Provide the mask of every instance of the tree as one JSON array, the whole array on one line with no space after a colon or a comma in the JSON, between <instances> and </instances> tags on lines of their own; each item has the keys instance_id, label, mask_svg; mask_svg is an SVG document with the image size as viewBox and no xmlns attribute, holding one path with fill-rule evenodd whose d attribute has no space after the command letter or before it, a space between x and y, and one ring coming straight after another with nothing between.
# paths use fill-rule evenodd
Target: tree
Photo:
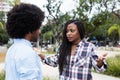
<instances>
[{"instance_id":1,"label":"tree","mask_svg":"<svg viewBox=\"0 0 120 80\"><path fill-rule=\"evenodd\" d=\"M60 10L60 8L62 4L62 0L47 0L48 4L45 5L44 8L45 6L49 14L48 15L47 17L46 15L47 20L49 21L46 23L50 26L48 27L52 27L52 30L50 31L52 31L54 35L53 34L54 43L56 43L56 45L59 45L61 36L61 33L63 29L63 26L64 22L65 22L71 18L68 14L68 13L63 14Z\"/></svg>"},{"instance_id":2,"label":"tree","mask_svg":"<svg viewBox=\"0 0 120 80\"><path fill-rule=\"evenodd\" d=\"M6 44L8 42L9 38L9 37L6 31L5 26L5 16L7 15L4 15L8 12L4 11L0 11L0 44ZM0 0L0 2L2 2L9 3L11 7L12 6L13 6L20 3L20 0L11 0L13 1L9 0ZM1 5L1 7L2 7L2 6ZM4 6L3 5L3 7L4 7Z\"/></svg>"},{"instance_id":3,"label":"tree","mask_svg":"<svg viewBox=\"0 0 120 80\"><path fill-rule=\"evenodd\" d=\"M20 0L6 0L6 2L7 2L11 5L9 6L13 6L20 3Z\"/></svg>"},{"instance_id":4,"label":"tree","mask_svg":"<svg viewBox=\"0 0 120 80\"><path fill-rule=\"evenodd\" d=\"M118 38L120 42L120 25L116 24L112 25L108 30L108 35L110 35L115 34L112 36L114 39L116 34L117 35L118 33ZM114 40L114 42L115 42L115 41Z\"/></svg>"},{"instance_id":5,"label":"tree","mask_svg":"<svg viewBox=\"0 0 120 80\"><path fill-rule=\"evenodd\" d=\"M0 23L0 29L3 29L4 27L1 21Z\"/></svg>"},{"instance_id":6,"label":"tree","mask_svg":"<svg viewBox=\"0 0 120 80\"><path fill-rule=\"evenodd\" d=\"M111 13L114 13L117 8L116 8L118 3L119 4L120 4L119 0L114 0L116 1L112 0L81 0L77 1L79 0L73 0L76 1L76 9L73 10L73 14L74 14L73 18L78 18L83 21L86 29L86 36L90 36L98 32L95 31L99 30L97 29L104 26L105 31L106 29L105 34L107 31L107 30L111 23L109 23L113 21L109 18L111 18ZM95 11L94 13L92 12ZM91 18L90 16L91 14Z\"/></svg>"},{"instance_id":7,"label":"tree","mask_svg":"<svg viewBox=\"0 0 120 80\"><path fill-rule=\"evenodd\" d=\"M8 42L9 38L5 30L4 29L0 29L0 44L6 44Z\"/></svg>"},{"instance_id":8,"label":"tree","mask_svg":"<svg viewBox=\"0 0 120 80\"><path fill-rule=\"evenodd\" d=\"M68 20L71 19L75 19L77 18L83 21L84 24L86 29L86 37L93 36L102 36L106 38L108 37L107 33L107 29L112 25L117 22L118 22L120 21L115 19L114 18L114 15L115 16L119 17L119 13L117 11L116 13L117 7L118 4L119 6L120 2L119 0L74 0L72 1L76 1L76 8L72 10L70 11L72 12L66 12L66 14L63 14L60 10L60 6L62 5L62 1L60 0L47 0L48 4L45 6L49 14L50 15L46 16L48 20L48 23L46 24L50 25L51 28L52 26L52 31L54 35L53 35L56 40L55 42L60 42L61 34L63 28L63 24ZM115 20L113 22L113 18ZM72 15L69 14L72 13ZM96 12L93 12L94 11Z\"/></svg>"}]
</instances>

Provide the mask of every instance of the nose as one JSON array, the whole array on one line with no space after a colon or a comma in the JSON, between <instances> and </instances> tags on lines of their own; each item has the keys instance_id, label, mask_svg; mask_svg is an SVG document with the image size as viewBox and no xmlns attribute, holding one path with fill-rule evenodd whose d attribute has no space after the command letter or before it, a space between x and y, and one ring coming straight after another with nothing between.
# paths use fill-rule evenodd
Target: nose
<instances>
[{"instance_id":1,"label":"nose","mask_svg":"<svg viewBox=\"0 0 120 80\"><path fill-rule=\"evenodd\" d=\"M71 35L71 32L69 30L66 34L67 36Z\"/></svg>"}]
</instances>

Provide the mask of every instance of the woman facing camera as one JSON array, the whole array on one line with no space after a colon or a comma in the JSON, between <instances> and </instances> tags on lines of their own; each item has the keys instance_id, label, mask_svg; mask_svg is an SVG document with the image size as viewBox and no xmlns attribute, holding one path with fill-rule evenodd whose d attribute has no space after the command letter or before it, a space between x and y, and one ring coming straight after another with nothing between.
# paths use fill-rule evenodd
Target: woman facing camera
<instances>
[{"instance_id":1,"label":"woman facing camera","mask_svg":"<svg viewBox=\"0 0 120 80\"><path fill-rule=\"evenodd\" d=\"M56 67L58 64L59 68L59 80L92 80L91 70L93 66L96 71L105 71L107 69L107 65L105 61L105 58L107 54L103 54L100 58L99 56L95 54L95 46L91 43L84 40L85 33L85 29L83 23L79 20L70 20L65 24L63 32L62 42L59 49L58 53L56 55L49 57L46 56L39 51L40 50L35 49L38 53L41 58L42 58L43 62L51 66Z\"/></svg>"}]
</instances>

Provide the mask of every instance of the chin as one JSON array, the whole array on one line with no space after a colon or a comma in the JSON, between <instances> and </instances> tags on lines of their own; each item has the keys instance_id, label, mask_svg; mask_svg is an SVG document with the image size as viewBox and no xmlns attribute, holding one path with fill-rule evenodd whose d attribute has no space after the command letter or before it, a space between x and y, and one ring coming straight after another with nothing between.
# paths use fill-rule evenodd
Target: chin
<instances>
[{"instance_id":1,"label":"chin","mask_svg":"<svg viewBox=\"0 0 120 80\"><path fill-rule=\"evenodd\" d=\"M72 40L68 40L70 42L74 42Z\"/></svg>"}]
</instances>

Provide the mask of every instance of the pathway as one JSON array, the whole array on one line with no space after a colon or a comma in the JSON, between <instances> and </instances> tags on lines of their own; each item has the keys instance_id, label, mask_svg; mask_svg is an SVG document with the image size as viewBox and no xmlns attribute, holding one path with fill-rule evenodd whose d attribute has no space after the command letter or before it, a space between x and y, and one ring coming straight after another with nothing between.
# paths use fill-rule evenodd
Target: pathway
<instances>
[{"instance_id":1,"label":"pathway","mask_svg":"<svg viewBox=\"0 0 120 80\"><path fill-rule=\"evenodd\" d=\"M54 68L49 66L45 64L40 65L42 66L43 76L45 76L45 77L49 79L47 80L58 80L58 67ZM101 74L96 73L92 73L93 77L93 80L120 80L120 78L118 78L114 77ZM0 66L0 71L4 69L4 63L1 63Z\"/></svg>"}]
</instances>

